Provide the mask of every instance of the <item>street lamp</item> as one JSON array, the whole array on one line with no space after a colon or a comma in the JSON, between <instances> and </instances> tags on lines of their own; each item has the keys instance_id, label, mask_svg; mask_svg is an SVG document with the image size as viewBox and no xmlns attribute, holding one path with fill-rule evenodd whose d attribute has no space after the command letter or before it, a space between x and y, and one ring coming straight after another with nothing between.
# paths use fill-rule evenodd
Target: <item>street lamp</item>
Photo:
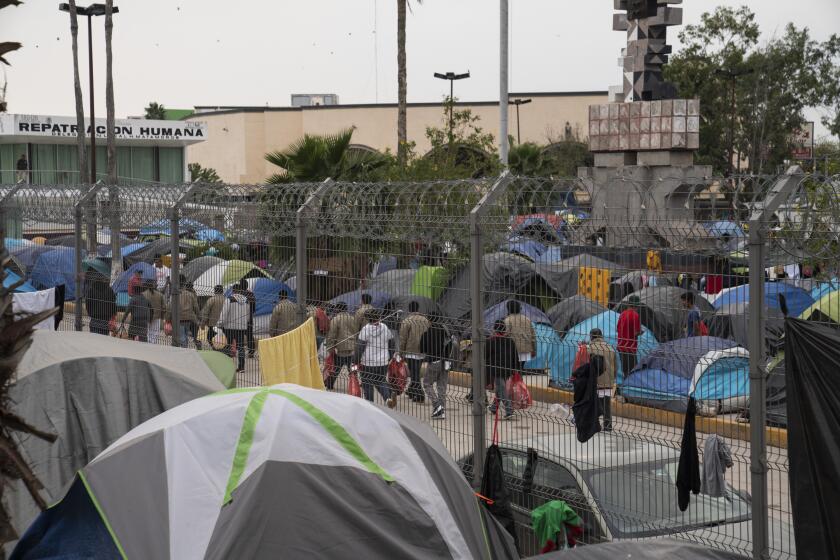
<instances>
[{"instance_id":1,"label":"street lamp","mask_svg":"<svg viewBox=\"0 0 840 560\"><path fill-rule=\"evenodd\" d=\"M90 183L96 183L96 144L95 140L96 130L94 104L94 86L93 63L92 34L92 24L91 20L93 16L101 16L106 14L106 4L96 3L86 7L80 6L76 6L76 14L88 17L89 71L90 119L91 166L90 177ZM69 3L61 3L58 10L69 13L71 9ZM119 12L119 8L115 6L111 9L114 14Z\"/></svg>"},{"instance_id":2,"label":"street lamp","mask_svg":"<svg viewBox=\"0 0 840 560\"><path fill-rule=\"evenodd\" d=\"M450 94L449 98L450 102L449 131L449 136L450 144L453 140L454 118L453 114L454 102L454 81L470 78L469 70L467 73L457 74L453 72L441 73L434 73L434 77L440 79L450 81Z\"/></svg>"},{"instance_id":3,"label":"street lamp","mask_svg":"<svg viewBox=\"0 0 840 560\"><path fill-rule=\"evenodd\" d=\"M730 81L730 122L728 144L728 166L730 175L734 174L733 160L734 156L734 140L735 118L735 80L740 77L754 73L755 69L749 68L738 71L728 70L717 68L714 73Z\"/></svg>"},{"instance_id":4,"label":"street lamp","mask_svg":"<svg viewBox=\"0 0 840 560\"><path fill-rule=\"evenodd\" d=\"M509 104L516 106L517 126L517 144L521 144L520 116L520 106L522 105L531 103L533 99L527 98L529 99L518 99L510 100Z\"/></svg>"}]
</instances>

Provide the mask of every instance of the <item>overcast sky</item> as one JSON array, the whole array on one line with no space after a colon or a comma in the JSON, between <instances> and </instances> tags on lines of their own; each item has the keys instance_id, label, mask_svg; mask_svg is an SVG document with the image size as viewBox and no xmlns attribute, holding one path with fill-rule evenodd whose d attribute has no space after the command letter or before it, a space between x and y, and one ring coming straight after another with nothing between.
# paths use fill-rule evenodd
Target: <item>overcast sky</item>
<instances>
[{"instance_id":1,"label":"overcast sky","mask_svg":"<svg viewBox=\"0 0 840 560\"><path fill-rule=\"evenodd\" d=\"M153 99L173 108L190 108L196 105L289 105L291 93L338 93L341 103L396 102L396 0L373 0L116 0L121 12L115 16L114 41L116 107L118 116L141 114L144 106ZM602 90L621 82L617 61L625 36L611 30L613 0L511 0L511 92ZM435 71L470 71L473 77L456 85L456 96L465 101L498 99L498 2L494 0L425 0L421 6L414 2L408 18L408 69L409 101L440 101L448 86L432 76ZM25 48L7 57L14 66L6 69L9 112L72 115L74 108L69 16L57 10L58 0L25 0L25 4L0 11L0 40L20 40ZM684 0L684 22L698 22L701 13L720 5L748 5L756 14L765 38L783 30L788 21L811 29L813 37L822 40L840 29L840 0ZM104 116L104 17L94 19L95 70L98 116ZM87 24L80 20L80 43L83 89L87 109ZM677 30L671 29L672 41L678 49Z\"/></svg>"}]
</instances>

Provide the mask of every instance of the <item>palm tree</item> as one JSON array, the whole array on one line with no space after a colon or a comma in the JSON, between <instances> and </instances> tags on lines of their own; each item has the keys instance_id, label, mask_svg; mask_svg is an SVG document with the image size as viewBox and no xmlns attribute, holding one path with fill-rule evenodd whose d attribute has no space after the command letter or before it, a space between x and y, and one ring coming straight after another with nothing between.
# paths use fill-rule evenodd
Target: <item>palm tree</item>
<instances>
[{"instance_id":1,"label":"palm tree","mask_svg":"<svg viewBox=\"0 0 840 560\"><path fill-rule=\"evenodd\" d=\"M378 172L384 169L389 163L388 157L376 152L352 148L351 143L354 130L350 128L333 135L320 136L314 135L306 135L283 151L276 151L266 154L265 160L283 169L281 173L275 174L268 178L268 184L278 184L296 182L311 182L322 181L328 178L351 181L375 178Z\"/></svg>"},{"instance_id":2,"label":"palm tree","mask_svg":"<svg viewBox=\"0 0 840 560\"><path fill-rule=\"evenodd\" d=\"M166 120L166 110L163 104L160 104L156 102L150 102L145 111L145 118L155 120Z\"/></svg>"},{"instance_id":3,"label":"palm tree","mask_svg":"<svg viewBox=\"0 0 840 560\"><path fill-rule=\"evenodd\" d=\"M398 161L401 167L406 165L408 155L407 120L407 72L406 49L406 19L408 4L408 0L397 0L398 6L398 32L397 36L398 46L398 121L397 125L398 139ZM423 0L417 0L419 4Z\"/></svg>"},{"instance_id":4,"label":"palm tree","mask_svg":"<svg viewBox=\"0 0 840 560\"><path fill-rule=\"evenodd\" d=\"M84 184L88 179L88 158L85 140L85 134L83 100L80 82L78 54L78 23L75 0L69 0L72 47L74 82L75 105L77 124L77 132L76 136L79 174L79 182Z\"/></svg>"}]
</instances>

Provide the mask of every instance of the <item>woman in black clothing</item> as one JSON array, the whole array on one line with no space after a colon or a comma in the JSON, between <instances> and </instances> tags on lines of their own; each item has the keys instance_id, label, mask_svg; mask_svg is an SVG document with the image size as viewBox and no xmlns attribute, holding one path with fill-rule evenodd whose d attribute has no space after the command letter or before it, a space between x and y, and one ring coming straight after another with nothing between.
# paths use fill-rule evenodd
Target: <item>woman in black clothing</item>
<instances>
[{"instance_id":1,"label":"woman in black clothing","mask_svg":"<svg viewBox=\"0 0 840 560\"><path fill-rule=\"evenodd\" d=\"M496 400L490 407L491 414L495 414L499 402L503 403L505 410L504 420L511 419L514 414L513 406L506 392L506 383L508 379L519 367L519 356L514 341L507 335L504 321L498 320L494 325L494 333L487 341L485 349L485 363L487 379L493 379L495 390Z\"/></svg>"},{"instance_id":2,"label":"woman in black clothing","mask_svg":"<svg viewBox=\"0 0 840 560\"><path fill-rule=\"evenodd\" d=\"M109 323L116 313L116 298L107 278L97 271L89 270L86 276L85 287L85 307L90 318L89 329L91 333L109 335Z\"/></svg>"}]
</instances>

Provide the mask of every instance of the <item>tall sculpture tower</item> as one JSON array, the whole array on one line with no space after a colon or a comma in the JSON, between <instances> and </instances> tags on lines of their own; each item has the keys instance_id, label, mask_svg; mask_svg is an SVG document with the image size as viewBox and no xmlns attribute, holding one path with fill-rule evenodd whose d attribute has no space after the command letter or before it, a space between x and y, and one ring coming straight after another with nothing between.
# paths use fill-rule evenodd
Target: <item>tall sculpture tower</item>
<instances>
[{"instance_id":1,"label":"tall sculpture tower","mask_svg":"<svg viewBox=\"0 0 840 560\"><path fill-rule=\"evenodd\" d=\"M613 19L613 30L627 32L627 42L619 60L623 75L623 85L610 89L610 103L589 106L589 149L594 153L595 167L579 169L579 176L590 184L593 194L593 226L607 231L608 243L615 245L645 243L626 239L620 233L622 225L635 227L639 224L683 220L687 227L694 217L692 194L711 172L711 167L693 165L693 152L699 148L700 105L698 99L678 99L676 88L663 79L663 67L672 51L667 42L667 27L682 25L682 9L670 6L683 0L613 0L617 11ZM661 232L650 232L661 238Z\"/></svg>"}]
</instances>

